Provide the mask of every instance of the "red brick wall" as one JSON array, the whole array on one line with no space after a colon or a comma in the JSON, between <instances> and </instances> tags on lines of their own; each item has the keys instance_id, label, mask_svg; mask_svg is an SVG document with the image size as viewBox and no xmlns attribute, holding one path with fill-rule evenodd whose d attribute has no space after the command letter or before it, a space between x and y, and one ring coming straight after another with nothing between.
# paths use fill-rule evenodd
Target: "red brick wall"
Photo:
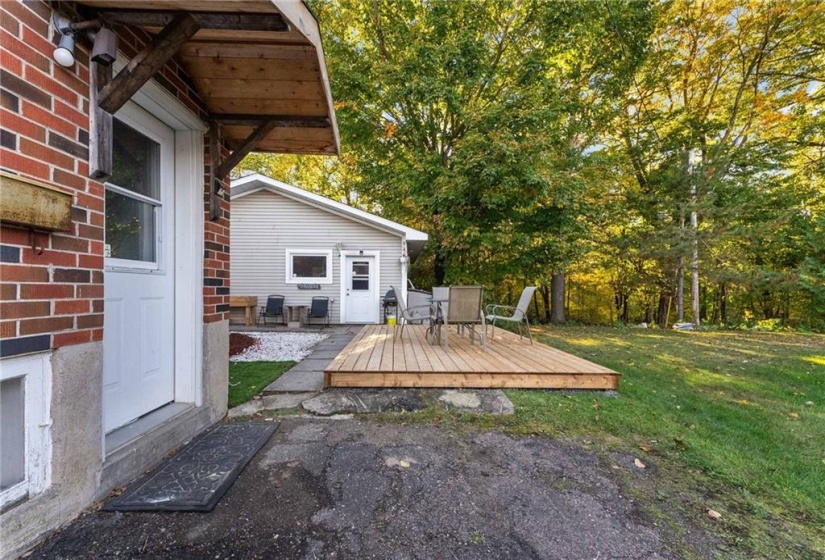
<instances>
[{"instance_id":1,"label":"red brick wall","mask_svg":"<svg viewBox=\"0 0 825 560\"><path fill-rule=\"evenodd\" d=\"M220 201L220 217L214 221L210 220L210 196L207 188L204 198L205 239L204 266L204 285L203 289L204 303L204 322L209 323L229 319L230 266L229 259L229 229L230 207L229 199L230 187L228 179L223 184L224 195ZM206 168L208 176L209 162L209 156L207 149ZM224 150L222 157L227 157L228 153Z\"/></svg>"},{"instance_id":2,"label":"red brick wall","mask_svg":"<svg viewBox=\"0 0 825 560\"><path fill-rule=\"evenodd\" d=\"M0 52L2 67L0 78L0 166L4 171L45 181L73 195L71 232L64 233L36 233L34 243L43 251L33 250L30 231L6 226L0 228L0 349L5 356L103 339L103 291L104 185L88 178L89 77L88 44L80 39L75 50L76 64L70 68L59 67L50 57L57 41L50 26L51 10L44 1L0 1ZM204 259L204 322L228 319L229 278L228 193L220 220L209 222L207 185L204 179L205 239L207 244ZM207 116L204 106L181 66L171 61L154 79L203 119ZM141 31L117 27L121 51L130 59L149 39ZM0 196L15 196L6 188Z\"/></svg>"}]
</instances>

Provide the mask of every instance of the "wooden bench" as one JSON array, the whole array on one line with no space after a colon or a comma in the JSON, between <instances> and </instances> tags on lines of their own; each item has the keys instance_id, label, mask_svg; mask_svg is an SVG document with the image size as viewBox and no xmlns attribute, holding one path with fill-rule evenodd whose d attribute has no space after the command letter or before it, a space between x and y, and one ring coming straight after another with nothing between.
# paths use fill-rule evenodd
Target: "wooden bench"
<instances>
[{"instance_id":1,"label":"wooden bench","mask_svg":"<svg viewBox=\"0 0 825 560\"><path fill-rule=\"evenodd\" d=\"M258 304L258 300L257 296L230 296L229 308L245 308L245 323L247 326L251 326L255 324L256 309Z\"/></svg>"}]
</instances>

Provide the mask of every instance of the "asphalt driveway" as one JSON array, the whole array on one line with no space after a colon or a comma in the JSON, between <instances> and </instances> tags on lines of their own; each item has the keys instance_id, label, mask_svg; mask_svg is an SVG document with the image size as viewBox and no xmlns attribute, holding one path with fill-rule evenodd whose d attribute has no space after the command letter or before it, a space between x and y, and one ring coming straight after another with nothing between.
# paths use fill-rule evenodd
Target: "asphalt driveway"
<instances>
[{"instance_id":1,"label":"asphalt driveway","mask_svg":"<svg viewBox=\"0 0 825 560\"><path fill-rule=\"evenodd\" d=\"M584 558L673 558L665 536L625 493L615 468L575 443L536 437L512 437L492 432L462 436L434 427L383 424L371 419L288 418L211 513L133 513L89 511L35 551L30 558L265 558L270 559L361 558L423 559Z\"/></svg>"}]
</instances>

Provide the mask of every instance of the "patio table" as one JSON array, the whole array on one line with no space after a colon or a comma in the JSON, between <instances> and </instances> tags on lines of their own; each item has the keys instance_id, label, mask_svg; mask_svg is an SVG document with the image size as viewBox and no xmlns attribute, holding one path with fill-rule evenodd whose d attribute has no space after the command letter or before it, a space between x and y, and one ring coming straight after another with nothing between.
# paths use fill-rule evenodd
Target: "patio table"
<instances>
[{"instance_id":1,"label":"patio table","mask_svg":"<svg viewBox=\"0 0 825 560\"><path fill-rule=\"evenodd\" d=\"M429 300L434 307L433 312L434 319L430 326L431 332L431 343L437 341L440 346L442 343L441 331L442 327L447 328L447 319L446 314L444 311L444 304L449 303L449 298L434 297Z\"/></svg>"},{"instance_id":2,"label":"patio table","mask_svg":"<svg viewBox=\"0 0 825 560\"><path fill-rule=\"evenodd\" d=\"M300 328L302 324L303 320L304 311L308 306L304 304L288 304L284 306L287 311L287 324L288 328Z\"/></svg>"}]
</instances>

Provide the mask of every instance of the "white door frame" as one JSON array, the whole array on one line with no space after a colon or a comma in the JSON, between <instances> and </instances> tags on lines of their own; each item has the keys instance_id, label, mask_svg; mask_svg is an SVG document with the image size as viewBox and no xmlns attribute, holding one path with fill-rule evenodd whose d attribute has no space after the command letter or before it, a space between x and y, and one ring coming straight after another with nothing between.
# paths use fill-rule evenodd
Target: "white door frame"
<instances>
[{"instance_id":1,"label":"white door frame","mask_svg":"<svg viewBox=\"0 0 825 560\"><path fill-rule=\"evenodd\" d=\"M346 267L347 257L373 257L375 266L375 308L378 309L380 305L381 292L382 290L380 280L380 251L354 251L342 250L340 253L339 263L340 269L339 275L340 293L340 315L339 322L345 325L346 313L346 304L347 300L346 293L347 265ZM380 323L381 317L380 311L376 323Z\"/></svg>"},{"instance_id":2,"label":"white door frame","mask_svg":"<svg viewBox=\"0 0 825 560\"><path fill-rule=\"evenodd\" d=\"M150 80L132 97L133 101L175 131L175 166L174 173L175 225L174 244L176 257L174 294L175 300L175 370L174 374L175 402L203 405L203 353L203 266L202 259L204 248L203 197L204 137L207 127L201 119L155 81ZM120 55L114 69L119 72L129 61ZM101 439L105 454L105 438Z\"/></svg>"}]
</instances>

